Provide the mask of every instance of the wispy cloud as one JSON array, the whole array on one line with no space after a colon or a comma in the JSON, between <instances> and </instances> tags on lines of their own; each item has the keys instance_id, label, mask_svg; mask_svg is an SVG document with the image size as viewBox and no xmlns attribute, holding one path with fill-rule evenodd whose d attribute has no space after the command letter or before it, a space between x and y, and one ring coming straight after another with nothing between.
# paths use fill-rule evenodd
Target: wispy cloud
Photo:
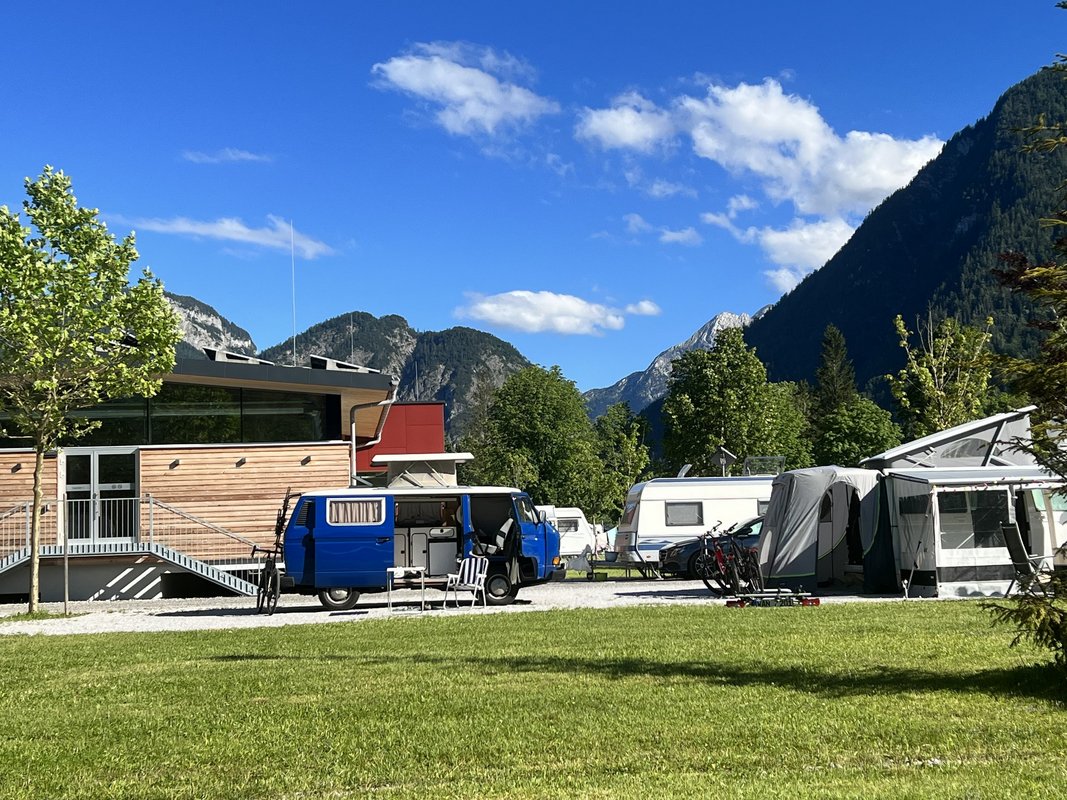
<instances>
[{"instance_id":1,"label":"wispy cloud","mask_svg":"<svg viewBox=\"0 0 1067 800\"><path fill-rule=\"evenodd\" d=\"M274 159L273 155L259 154L235 148L225 148L212 152L208 152L188 150L182 152L182 156L185 160L199 164L212 164L248 162L271 163Z\"/></svg>"},{"instance_id":2,"label":"wispy cloud","mask_svg":"<svg viewBox=\"0 0 1067 800\"><path fill-rule=\"evenodd\" d=\"M601 335L606 331L624 328L626 315L655 315L661 311L654 302L646 299L627 306L622 310L571 295L545 291L515 290L493 295L468 294L468 304L455 310L456 317L474 319L499 327L530 333L553 333L565 335Z\"/></svg>"},{"instance_id":3,"label":"wispy cloud","mask_svg":"<svg viewBox=\"0 0 1067 800\"><path fill-rule=\"evenodd\" d=\"M653 301L645 299L633 304L625 306L625 312L632 315L651 316L658 316L661 312L661 308Z\"/></svg>"},{"instance_id":4,"label":"wispy cloud","mask_svg":"<svg viewBox=\"0 0 1067 800\"><path fill-rule=\"evenodd\" d=\"M256 228L248 226L239 218L222 218L215 220L196 220L185 217L137 219L123 220L136 229L161 233L247 244L278 250L289 251L291 245L302 258L310 260L334 254L334 248L295 229L291 231L289 222L281 217L267 215L268 226Z\"/></svg>"},{"instance_id":5,"label":"wispy cloud","mask_svg":"<svg viewBox=\"0 0 1067 800\"><path fill-rule=\"evenodd\" d=\"M699 246L703 241L702 236L692 227L687 227L680 230L673 230L665 228L661 229L659 239L660 243L671 244L679 244L689 246Z\"/></svg>"},{"instance_id":6,"label":"wispy cloud","mask_svg":"<svg viewBox=\"0 0 1067 800\"><path fill-rule=\"evenodd\" d=\"M655 199L663 199L679 195L695 198L698 194L693 188L685 185L660 179L656 179L645 187L646 194Z\"/></svg>"},{"instance_id":7,"label":"wispy cloud","mask_svg":"<svg viewBox=\"0 0 1067 800\"><path fill-rule=\"evenodd\" d=\"M623 216L623 220L626 224L626 229L629 234L637 234L647 232L652 230L652 226L639 214L635 213L628 213Z\"/></svg>"},{"instance_id":8,"label":"wispy cloud","mask_svg":"<svg viewBox=\"0 0 1067 800\"><path fill-rule=\"evenodd\" d=\"M522 79L532 81L533 69L509 53L499 53L491 48L464 43L435 42L416 44L410 52L373 65L372 72L381 87L400 91L437 107L435 119L449 133L467 136L496 134L503 130L532 123L542 116L560 112L559 104L513 81Z\"/></svg>"}]
</instances>

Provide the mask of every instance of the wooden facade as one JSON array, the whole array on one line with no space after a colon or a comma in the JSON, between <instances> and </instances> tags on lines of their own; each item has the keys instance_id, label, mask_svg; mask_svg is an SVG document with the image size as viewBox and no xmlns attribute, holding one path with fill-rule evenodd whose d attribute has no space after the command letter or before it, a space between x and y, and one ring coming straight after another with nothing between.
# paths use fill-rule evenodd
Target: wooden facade
<instances>
[{"instance_id":1,"label":"wooden facade","mask_svg":"<svg viewBox=\"0 0 1067 800\"><path fill-rule=\"evenodd\" d=\"M273 544L276 515L288 488L297 493L316 488L349 485L351 448L347 442L324 442L319 443L218 446L174 446L142 448L139 453L140 493L261 545ZM142 528L147 528L148 520L142 518Z\"/></svg>"}]
</instances>

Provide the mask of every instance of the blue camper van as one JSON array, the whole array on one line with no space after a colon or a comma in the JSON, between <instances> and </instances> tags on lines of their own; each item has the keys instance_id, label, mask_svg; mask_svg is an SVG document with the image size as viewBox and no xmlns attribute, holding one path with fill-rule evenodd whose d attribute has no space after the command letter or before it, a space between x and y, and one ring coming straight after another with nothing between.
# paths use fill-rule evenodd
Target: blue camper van
<instances>
[{"instance_id":1,"label":"blue camper van","mask_svg":"<svg viewBox=\"0 0 1067 800\"><path fill-rule=\"evenodd\" d=\"M559 534L526 493L512 487L410 486L342 488L307 492L296 502L284 533L285 584L302 593L315 594L327 609L353 608L361 593L386 591L391 567L417 567L422 576L395 578L393 587L443 587L448 573L456 571L459 559L470 554L487 555L490 563L486 585L486 602L497 605L512 603L521 587L562 579L566 573L559 556Z\"/></svg>"}]
</instances>

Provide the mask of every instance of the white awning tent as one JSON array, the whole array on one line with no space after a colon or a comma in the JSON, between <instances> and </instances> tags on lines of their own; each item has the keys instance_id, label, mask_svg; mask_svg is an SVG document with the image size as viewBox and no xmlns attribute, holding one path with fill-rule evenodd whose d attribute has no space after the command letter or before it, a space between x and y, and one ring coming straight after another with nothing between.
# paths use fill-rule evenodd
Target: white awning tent
<instances>
[{"instance_id":1,"label":"white awning tent","mask_svg":"<svg viewBox=\"0 0 1067 800\"><path fill-rule=\"evenodd\" d=\"M775 478L760 540L760 561L762 570L769 586L812 589L833 582L843 582L852 574L858 580L863 571L866 555L873 545L878 512L876 487L880 476L877 471L831 466L785 472Z\"/></svg>"},{"instance_id":2,"label":"white awning tent","mask_svg":"<svg viewBox=\"0 0 1067 800\"><path fill-rule=\"evenodd\" d=\"M1014 573L1001 526L1017 524L1030 554L1050 557L1065 541L1067 515L1063 496L1055 493L1063 481L1036 466L975 467L898 469L887 471L883 479L888 509L881 522L890 524L898 568L907 596L1001 596L1008 588Z\"/></svg>"}]
</instances>

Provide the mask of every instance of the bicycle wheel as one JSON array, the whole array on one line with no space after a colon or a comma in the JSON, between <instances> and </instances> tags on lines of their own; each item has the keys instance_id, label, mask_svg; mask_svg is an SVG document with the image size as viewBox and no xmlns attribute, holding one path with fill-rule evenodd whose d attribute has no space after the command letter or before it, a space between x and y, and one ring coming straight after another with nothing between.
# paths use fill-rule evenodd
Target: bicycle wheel
<instances>
[{"instance_id":1,"label":"bicycle wheel","mask_svg":"<svg viewBox=\"0 0 1067 800\"><path fill-rule=\"evenodd\" d=\"M733 556L727 559L726 581L729 594L737 597L740 593L741 586L737 560Z\"/></svg>"},{"instance_id":2,"label":"bicycle wheel","mask_svg":"<svg viewBox=\"0 0 1067 800\"><path fill-rule=\"evenodd\" d=\"M749 591L754 592L764 592L765 586L760 566L758 552L749 548L747 555Z\"/></svg>"},{"instance_id":3,"label":"bicycle wheel","mask_svg":"<svg viewBox=\"0 0 1067 800\"><path fill-rule=\"evenodd\" d=\"M276 609L280 595L280 585L281 573L273 564L269 571L267 595L265 600L266 604L267 614L272 615Z\"/></svg>"},{"instance_id":4,"label":"bicycle wheel","mask_svg":"<svg viewBox=\"0 0 1067 800\"><path fill-rule=\"evenodd\" d=\"M257 593L257 603L256 607L257 613L262 613L267 604L267 600L270 589L270 582L269 567L265 565L259 577Z\"/></svg>"},{"instance_id":5,"label":"bicycle wheel","mask_svg":"<svg viewBox=\"0 0 1067 800\"><path fill-rule=\"evenodd\" d=\"M702 549L694 556L693 563L693 570L709 590L718 594L719 590L718 586L714 581L714 577L717 570L717 566L714 557L710 551Z\"/></svg>"}]
</instances>

